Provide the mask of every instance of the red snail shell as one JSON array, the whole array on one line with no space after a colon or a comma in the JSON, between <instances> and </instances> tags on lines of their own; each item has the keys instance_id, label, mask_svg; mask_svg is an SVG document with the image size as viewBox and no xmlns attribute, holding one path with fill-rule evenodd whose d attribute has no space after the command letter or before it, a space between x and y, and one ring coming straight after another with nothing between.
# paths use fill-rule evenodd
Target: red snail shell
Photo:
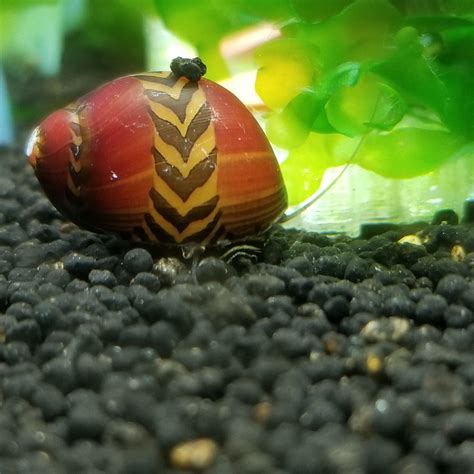
<instances>
[{"instance_id":1,"label":"red snail shell","mask_svg":"<svg viewBox=\"0 0 474 474\"><path fill-rule=\"evenodd\" d=\"M78 225L98 231L117 232L137 240L176 244L192 243L207 244L224 239L236 239L264 230L282 214L287 206L286 192L278 164L269 142L254 117L234 95L214 82L204 79L193 80L170 72L150 72L119 78L99 88L66 107L51 114L35 129L29 143L28 158L46 194L58 210Z\"/></svg>"}]
</instances>

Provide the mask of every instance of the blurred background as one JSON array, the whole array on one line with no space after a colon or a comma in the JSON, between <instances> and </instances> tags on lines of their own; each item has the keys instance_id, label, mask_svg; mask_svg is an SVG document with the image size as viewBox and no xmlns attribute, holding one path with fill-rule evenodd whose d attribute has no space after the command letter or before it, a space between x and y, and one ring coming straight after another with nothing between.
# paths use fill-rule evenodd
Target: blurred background
<instances>
[{"instance_id":1,"label":"blurred background","mask_svg":"<svg viewBox=\"0 0 474 474\"><path fill-rule=\"evenodd\" d=\"M170 60L177 56L193 57L199 55L208 66L208 77L230 88L252 111L261 122L280 160L292 207L299 205L319 190L329 189L318 202L288 225L326 232L358 233L362 224L411 222L430 218L437 210L451 208L461 215L466 202L474 199L474 4L473 0L235 0L226 2L215 0L0 0L0 146L22 146L30 130L42 117L114 77L149 70L168 70Z\"/></svg>"}]
</instances>

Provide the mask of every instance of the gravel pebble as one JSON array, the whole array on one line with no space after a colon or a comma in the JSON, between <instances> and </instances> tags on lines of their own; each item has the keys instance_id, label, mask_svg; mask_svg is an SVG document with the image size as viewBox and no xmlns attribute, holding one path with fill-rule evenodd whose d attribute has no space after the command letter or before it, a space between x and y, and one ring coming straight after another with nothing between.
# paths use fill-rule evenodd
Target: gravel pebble
<instances>
[{"instance_id":1,"label":"gravel pebble","mask_svg":"<svg viewBox=\"0 0 474 474\"><path fill-rule=\"evenodd\" d=\"M85 438L86 439L100 440L106 426L107 418L98 404L91 401L80 403L72 407L68 414L69 428L68 437L70 441L74 441Z\"/></svg>"},{"instance_id":2,"label":"gravel pebble","mask_svg":"<svg viewBox=\"0 0 474 474\"><path fill-rule=\"evenodd\" d=\"M190 470L197 470L201 471L208 468L213 462L217 453L217 445L212 439L198 439L179 444L172 449L170 455L170 461L173 466L179 469Z\"/></svg>"},{"instance_id":3,"label":"gravel pebble","mask_svg":"<svg viewBox=\"0 0 474 474\"><path fill-rule=\"evenodd\" d=\"M453 304L447 307L444 313L445 322L448 327L461 328L465 328L474 323L474 316L472 311L464 306Z\"/></svg>"},{"instance_id":4,"label":"gravel pebble","mask_svg":"<svg viewBox=\"0 0 474 474\"><path fill-rule=\"evenodd\" d=\"M232 268L220 259L213 257L209 257L201 260L196 267L195 272L195 277L198 282L202 284L211 281L224 282L228 278L234 274L234 272Z\"/></svg>"},{"instance_id":5,"label":"gravel pebble","mask_svg":"<svg viewBox=\"0 0 474 474\"><path fill-rule=\"evenodd\" d=\"M435 326L442 324L444 319L444 314L448 306L447 302L443 296L435 294L428 294L421 299L417 304L414 317L416 322L419 324L431 324Z\"/></svg>"},{"instance_id":6,"label":"gravel pebble","mask_svg":"<svg viewBox=\"0 0 474 474\"><path fill-rule=\"evenodd\" d=\"M460 296L467 287L468 285L467 281L461 275L457 274L443 276L438 283L436 288L436 292L445 298L449 302L455 302Z\"/></svg>"},{"instance_id":7,"label":"gravel pebble","mask_svg":"<svg viewBox=\"0 0 474 474\"><path fill-rule=\"evenodd\" d=\"M123 260L125 268L130 274L135 275L142 272L147 272L151 270L153 266L153 259L151 255L148 251L144 249L137 248L131 250L126 253Z\"/></svg>"},{"instance_id":8,"label":"gravel pebble","mask_svg":"<svg viewBox=\"0 0 474 474\"><path fill-rule=\"evenodd\" d=\"M397 342L407 334L411 326L409 320L397 317L392 317L388 318L382 318L368 322L361 330L361 334L371 342L392 341Z\"/></svg>"},{"instance_id":9,"label":"gravel pebble","mask_svg":"<svg viewBox=\"0 0 474 474\"><path fill-rule=\"evenodd\" d=\"M47 421L51 421L65 412L67 405L66 400L61 391L49 384L44 383L37 387L32 396L32 403L41 410L43 418Z\"/></svg>"},{"instance_id":10,"label":"gravel pebble","mask_svg":"<svg viewBox=\"0 0 474 474\"><path fill-rule=\"evenodd\" d=\"M117 285L117 280L114 274L108 270L91 270L88 276L89 282L93 285L101 285L112 288Z\"/></svg>"},{"instance_id":11,"label":"gravel pebble","mask_svg":"<svg viewBox=\"0 0 474 474\"><path fill-rule=\"evenodd\" d=\"M271 275L251 275L246 278L245 282L245 286L248 292L253 295L257 295L264 299L283 293L285 289L285 285L283 281L276 277Z\"/></svg>"},{"instance_id":12,"label":"gravel pebble","mask_svg":"<svg viewBox=\"0 0 474 474\"><path fill-rule=\"evenodd\" d=\"M17 323L16 325L11 327L6 333L6 339L8 342L17 341L23 342L27 344L30 348L34 348L42 339L42 335L41 330L37 322L31 319L27 319Z\"/></svg>"},{"instance_id":13,"label":"gravel pebble","mask_svg":"<svg viewBox=\"0 0 474 474\"><path fill-rule=\"evenodd\" d=\"M161 282L159 278L155 275L151 273L147 272L140 272L131 280L130 285L139 285L148 289L151 293L156 293L160 290L161 286Z\"/></svg>"},{"instance_id":14,"label":"gravel pebble","mask_svg":"<svg viewBox=\"0 0 474 474\"><path fill-rule=\"evenodd\" d=\"M76 253L74 253L65 257L63 261L64 266L65 270L69 272L72 276L84 279L86 279L91 271L96 268L97 264L97 260L93 257Z\"/></svg>"}]
</instances>

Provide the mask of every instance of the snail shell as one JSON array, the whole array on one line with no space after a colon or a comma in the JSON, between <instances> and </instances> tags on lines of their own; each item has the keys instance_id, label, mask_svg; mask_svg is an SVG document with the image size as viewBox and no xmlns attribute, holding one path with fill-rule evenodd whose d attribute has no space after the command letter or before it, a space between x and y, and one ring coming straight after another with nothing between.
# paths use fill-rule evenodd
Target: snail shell
<instances>
[{"instance_id":1,"label":"snail shell","mask_svg":"<svg viewBox=\"0 0 474 474\"><path fill-rule=\"evenodd\" d=\"M193 80L167 72L155 72L122 77L104 85L68 106L49 115L34 131L29 142L27 154L34 171L46 194L58 210L78 225L97 231L116 232L136 240L175 244L193 243L208 244L223 239L236 239L263 231L282 214L287 206L287 196L278 164L269 142L255 119L243 104L226 89L207 79Z\"/></svg>"}]
</instances>

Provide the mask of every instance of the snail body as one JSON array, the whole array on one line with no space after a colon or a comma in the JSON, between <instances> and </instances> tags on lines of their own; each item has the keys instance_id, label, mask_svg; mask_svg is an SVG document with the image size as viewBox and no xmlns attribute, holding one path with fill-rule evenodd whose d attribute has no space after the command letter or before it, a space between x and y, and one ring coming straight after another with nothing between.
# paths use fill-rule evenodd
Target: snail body
<instances>
[{"instance_id":1,"label":"snail body","mask_svg":"<svg viewBox=\"0 0 474 474\"><path fill-rule=\"evenodd\" d=\"M281 216L287 207L286 191L278 164L269 142L254 117L236 97L224 88L209 80L181 75L174 72L152 72L123 77L104 85L68 106L49 115L34 131L28 146L28 158L47 196L60 212L80 226L101 232L117 232L132 239L170 244L196 243L205 245L222 240L232 240L255 234L267 228Z\"/></svg>"}]
</instances>

